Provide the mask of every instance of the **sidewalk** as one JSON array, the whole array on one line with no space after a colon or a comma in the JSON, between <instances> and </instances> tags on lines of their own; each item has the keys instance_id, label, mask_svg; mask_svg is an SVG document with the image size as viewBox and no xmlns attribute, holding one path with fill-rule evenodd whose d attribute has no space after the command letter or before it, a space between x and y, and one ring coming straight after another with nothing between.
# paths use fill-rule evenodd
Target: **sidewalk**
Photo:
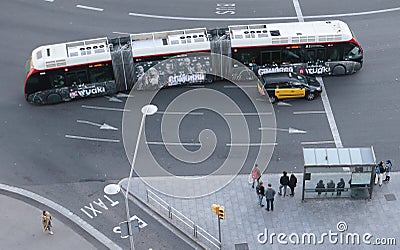
<instances>
[{"instance_id":1,"label":"sidewalk","mask_svg":"<svg viewBox=\"0 0 400 250\"><path fill-rule=\"evenodd\" d=\"M36 250L53 249L96 249L92 244L61 222L53 214L54 235L50 235L42 232L41 215L43 211L24 202L5 195L0 194L0 212L1 216L0 237L0 249L29 249Z\"/></svg>"},{"instance_id":2,"label":"sidewalk","mask_svg":"<svg viewBox=\"0 0 400 250\"><path fill-rule=\"evenodd\" d=\"M397 193L400 188L400 173L392 172L391 182L380 187L375 185L371 200L356 200L348 198L341 198L329 200L311 200L301 201L302 179L302 174L296 174L298 180L295 197L276 195L273 212L261 208L257 203L257 195L248 182L248 175L239 175L230 183L222 189L212 194L200 198L186 199L170 197L150 189L170 205L218 239L218 221L216 215L211 212L211 205L215 203L225 206L226 219L221 221L222 239L222 249L337 249L338 247L346 249L374 249L378 247L375 243L377 239L388 242L395 238L396 244L400 245L400 198ZM146 186L141 179L133 178L130 187L131 194L146 202ZM271 183L274 189L278 192L280 174L267 174L262 176L262 181L266 184ZM167 190L174 189L183 189L165 177L147 177L165 184ZM282 232L285 236L286 244L279 243L277 236ZM266 232L267 229L268 236L275 235L264 244L259 243L266 240L261 234ZM308 244L308 238L312 234L316 236L316 244ZM396 249L392 242L392 246L379 246L379 249ZM359 237L360 243L352 244L352 237ZM217 176L211 178L213 182L224 179ZM127 182L125 178L120 184L126 188ZM202 187L190 187L184 187L194 190ZM299 243L294 245L296 239L299 238ZM187 230L188 234L192 235L191 230ZM305 236L304 243L301 238Z\"/></svg>"}]
</instances>

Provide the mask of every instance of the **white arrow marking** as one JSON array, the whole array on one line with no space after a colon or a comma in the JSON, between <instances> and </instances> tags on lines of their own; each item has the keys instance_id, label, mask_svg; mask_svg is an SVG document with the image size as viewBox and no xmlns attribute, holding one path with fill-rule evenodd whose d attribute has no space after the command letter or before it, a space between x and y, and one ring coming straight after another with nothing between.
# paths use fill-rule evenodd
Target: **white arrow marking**
<instances>
[{"instance_id":1,"label":"white arrow marking","mask_svg":"<svg viewBox=\"0 0 400 250\"><path fill-rule=\"evenodd\" d=\"M124 93L119 93L115 96L118 98L124 98L133 97L133 95L129 95Z\"/></svg>"},{"instance_id":2,"label":"white arrow marking","mask_svg":"<svg viewBox=\"0 0 400 250\"><path fill-rule=\"evenodd\" d=\"M82 120L77 120L78 123L80 123L96 126L103 130L113 130L117 131L119 129L114 127L113 127L105 123L101 124L96 123L88 121Z\"/></svg>"},{"instance_id":3,"label":"white arrow marking","mask_svg":"<svg viewBox=\"0 0 400 250\"><path fill-rule=\"evenodd\" d=\"M279 128L272 128L262 127L258 129L261 130L273 130L277 131L288 132L290 134L303 134L307 133L307 131L299 130L300 129L291 128L291 127L287 129Z\"/></svg>"},{"instance_id":4,"label":"white arrow marking","mask_svg":"<svg viewBox=\"0 0 400 250\"><path fill-rule=\"evenodd\" d=\"M291 104L284 102L280 101L276 104L279 106L293 106Z\"/></svg>"},{"instance_id":5,"label":"white arrow marking","mask_svg":"<svg viewBox=\"0 0 400 250\"><path fill-rule=\"evenodd\" d=\"M115 97L104 96L107 98L108 98L109 101L115 102L122 103L123 101Z\"/></svg>"}]
</instances>

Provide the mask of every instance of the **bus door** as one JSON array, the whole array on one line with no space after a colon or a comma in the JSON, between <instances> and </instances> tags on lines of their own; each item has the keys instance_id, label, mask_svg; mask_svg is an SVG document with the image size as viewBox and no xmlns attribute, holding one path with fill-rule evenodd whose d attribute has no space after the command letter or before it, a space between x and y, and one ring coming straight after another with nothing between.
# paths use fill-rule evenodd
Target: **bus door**
<instances>
[{"instance_id":1,"label":"bus door","mask_svg":"<svg viewBox=\"0 0 400 250\"><path fill-rule=\"evenodd\" d=\"M278 66L281 62L281 52L280 50L277 50L273 51L262 51L261 54L261 65L264 66L273 66L274 64L278 64Z\"/></svg>"}]
</instances>

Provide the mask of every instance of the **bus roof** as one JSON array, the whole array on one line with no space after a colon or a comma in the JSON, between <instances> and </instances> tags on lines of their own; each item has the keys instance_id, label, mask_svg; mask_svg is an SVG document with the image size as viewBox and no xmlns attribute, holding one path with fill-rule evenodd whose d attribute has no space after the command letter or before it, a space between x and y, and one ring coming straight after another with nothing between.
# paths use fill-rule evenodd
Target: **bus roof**
<instances>
[{"instance_id":1,"label":"bus roof","mask_svg":"<svg viewBox=\"0 0 400 250\"><path fill-rule=\"evenodd\" d=\"M40 70L66 66L85 64L111 60L111 52L108 37L93 39L42 46L35 49L32 53L32 66L36 69ZM178 54L196 51L210 51L210 45L206 28L199 28L197 29L190 29L169 31L148 33L134 34L129 35L133 57L137 57L154 56L170 54Z\"/></svg>"},{"instance_id":2,"label":"bus roof","mask_svg":"<svg viewBox=\"0 0 400 250\"><path fill-rule=\"evenodd\" d=\"M333 42L348 41L353 38L352 33L347 24L338 20L334 20L330 21L297 22L287 23L260 24L252 25L237 25L228 27L231 39L232 48L239 47L251 47L267 45L301 44L304 43Z\"/></svg>"}]
</instances>

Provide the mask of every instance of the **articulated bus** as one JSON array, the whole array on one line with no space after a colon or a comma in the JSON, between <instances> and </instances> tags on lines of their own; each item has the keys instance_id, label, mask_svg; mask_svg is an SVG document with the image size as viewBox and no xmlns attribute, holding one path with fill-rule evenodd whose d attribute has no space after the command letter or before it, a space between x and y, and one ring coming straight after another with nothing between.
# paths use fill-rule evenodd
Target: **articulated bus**
<instances>
[{"instance_id":1,"label":"articulated bus","mask_svg":"<svg viewBox=\"0 0 400 250\"><path fill-rule=\"evenodd\" d=\"M87 97L108 95L133 89L158 89L163 87L187 84L202 84L218 80L219 76L228 74L235 80L252 80L254 73L259 76L266 74L280 72L295 72L307 75L341 75L354 73L361 69L363 62L363 50L346 23L337 20L325 21L246 25L237 25L219 29L210 29L202 28L135 34L124 37L110 38L105 37L101 38L42 46L34 49L27 64L27 74L25 84L25 96L28 102L39 104L49 104ZM239 62L221 66L220 56L211 55L222 55L233 58Z\"/></svg>"}]
</instances>

